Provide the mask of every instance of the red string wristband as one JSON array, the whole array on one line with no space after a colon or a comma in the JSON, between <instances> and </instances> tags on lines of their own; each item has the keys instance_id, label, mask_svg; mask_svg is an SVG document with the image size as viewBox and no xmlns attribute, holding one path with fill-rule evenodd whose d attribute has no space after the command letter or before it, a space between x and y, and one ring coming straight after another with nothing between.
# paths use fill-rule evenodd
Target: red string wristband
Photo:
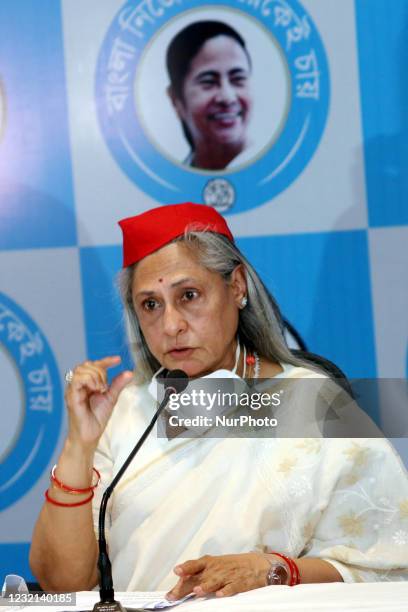
<instances>
[{"instance_id":1,"label":"red string wristband","mask_svg":"<svg viewBox=\"0 0 408 612\"><path fill-rule=\"evenodd\" d=\"M79 502L73 503L68 503L60 502L50 497L49 493L46 489L45 494L46 501L54 505L62 507L75 507L87 504L89 502L93 499L94 495L94 491L92 489L91 495L87 498L86 499Z\"/></svg>"},{"instance_id":2,"label":"red string wristband","mask_svg":"<svg viewBox=\"0 0 408 612\"><path fill-rule=\"evenodd\" d=\"M52 482L59 488L68 493L73 494L81 494L90 492L94 490L99 484L101 479L101 475L97 469L93 467L93 470L97 476L97 482L89 487L83 488L74 488L67 485L63 483L56 477L55 472L57 465L54 465L51 472L50 478Z\"/></svg>"},{"instance_id":3,"label":"red string wristband","mask_svg":"<svg viewBox=\"0 0 408 612\"><path fill-rule=\"evenodd\" d=\"M292 580L290 586L295 586L299 584L300 582L300 576L298 567L296 563L293 559L289 559L290 563L291 563L292 575Z\"/></svg>"},{"instance_id":4,"label":"red string wristband","mask_svg":"<svg viewBox=\"0 0 408 612\"><path fill-rule=\"evenodd\" d=\"M290 581L288 586L294 586L300 584L300 575L298 567L294 560L280 553L274 551L268 554L273 554L283 559L287 564L290 570Z\"/></svg>"},{"instance_id":5,"label":"red string wristband","mask_svg":"<svg viewBox=\"0 0 408 612\"><path fill-rule=\"evenodd\" d=\"M293 586L300 584L300 574L298 566L294 559L291 559L295 572L295 581Z\"/></svg>"}]
</instances>

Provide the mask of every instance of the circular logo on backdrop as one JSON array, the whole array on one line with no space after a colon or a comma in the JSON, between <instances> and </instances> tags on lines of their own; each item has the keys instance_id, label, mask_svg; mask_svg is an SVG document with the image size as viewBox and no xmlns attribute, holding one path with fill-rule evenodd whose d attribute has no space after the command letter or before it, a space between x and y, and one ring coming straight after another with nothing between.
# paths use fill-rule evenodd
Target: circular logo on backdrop
<instances>
[{"instance_id":1,"label":"circular logo on backdrop","mask_svg":"<svg viewBox=\"0 0 408 612\"><path fill-rule=\"evenodd\" d=\"M46 339L39 328L23 309L4 294L0 293L0 358L2 362L2 370L8 373L7 388L16 400L16 405L3 405L2 428L0 435L0 510L5 509L25 494L37 481L50 461L58 440L62 418L62 393L56 360Z\"/></svg>"},{"instance_id":2,"label":"circular logo on backdrop","mask_svg":"<svg viewBox=\"0 0 408 612\"><path fill-rule=\"evenodd\" d=\"M260 205L282 192L297 178L313 156L323 133L329 108L329 73L325 51L315 24L298 0L247 0L215 1L208 5L196 0L141 0L127 2L116 15L105 37L98 59L96 81L96 96L99 120L104 138L115 160L131 180L154 199L166 203L185 200L202 201L227 213L237 213Z\"/></svg>"},{"instance_id":3,"label":"circular logo on backdrop","mask_svg":"<svg viewBox=\"0 0 408 612\"><path fill-rule=\"evenodd\" d=\"M203 192L203 199L206 204L213 206L218 209L219 212L225 212L232 207L235 201L235 194L234 189L230 182L222 178L216 178L208 181Z\"/></svg>"}]
</instances>

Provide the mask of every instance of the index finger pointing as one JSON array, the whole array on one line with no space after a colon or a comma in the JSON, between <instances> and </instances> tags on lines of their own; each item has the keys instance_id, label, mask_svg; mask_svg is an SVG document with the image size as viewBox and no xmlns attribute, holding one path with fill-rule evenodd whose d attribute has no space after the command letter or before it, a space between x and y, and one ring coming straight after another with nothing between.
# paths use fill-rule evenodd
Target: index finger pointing
<instances>
[{"instance_id":1,"label":"index finger pointing","mask_svg":"<svg viewBox=\"0 0 408 612\"><path fill-rule=\"evenodd\" d=\"M114 356L108 356L99 360L97 360L93 361L93 364L98 367L102 367L102 368L106 369L116 366L114 365L119 365L121 362L121 357L118 355Z\"/></svg>"}]
</instances>

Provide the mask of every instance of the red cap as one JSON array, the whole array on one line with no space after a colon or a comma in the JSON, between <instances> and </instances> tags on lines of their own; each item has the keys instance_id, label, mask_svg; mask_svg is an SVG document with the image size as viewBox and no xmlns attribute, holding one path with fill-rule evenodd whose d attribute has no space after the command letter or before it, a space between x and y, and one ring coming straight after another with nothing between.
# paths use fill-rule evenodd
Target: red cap
<instances>
[{"instance_id":1,"label":"red cap","mask_svg":"<svg viewBox=\"0 0 408 612\"><path fill-rule=\"evenodd\" d=\"M224 218L212 206L190 203L167 205L155 208L138 215L121 220L119 224L123 233L123 267L129 266L161 248L176 238L184 234L185 230L191 226L191 231L208 231L224 235L233 242L233 237Z\"/></svg>"}]
</instances>

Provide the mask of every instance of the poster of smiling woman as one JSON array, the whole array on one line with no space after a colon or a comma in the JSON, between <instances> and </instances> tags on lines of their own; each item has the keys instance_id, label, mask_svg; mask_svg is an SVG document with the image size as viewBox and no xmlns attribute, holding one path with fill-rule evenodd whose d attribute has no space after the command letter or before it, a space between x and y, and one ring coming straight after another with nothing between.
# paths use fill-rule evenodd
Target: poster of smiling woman
<instances>
[{"instance_id":1,"label":"poster of smiling woman","mask_svg":"<svg viewBox=\"0 0 408 612\"><path fill-rule=\"evenodd\" d=\"M251 82L252 62L244 40L232 27L221 21L206 20L192 23L182 29L172 40L167 49L166 60L170 83L168 92L175 110L182 125L184 135L191 149L184 163L197 168L215 170L223 170L232 164L250 145L250 137L248 131L252 109L252 86Z\"/></svg>"},{"instance_id":2,"label":"poster of smiling woman","mask_svg":"<svg viewBox=\"0 0 408 612\"><path fill-rule=\"evenodd\" d=\"M280 131L288 109L288 91L285 66L279 49L267 32L245 16L224 10L211 11L207 10L189 12L164 29L156 47L151 45L142 59L136 86L137 105L144 127L155 145L175 163L182 163L192 168L215 171L241 167L251 162L271 145ZM264 73L271 73L270 82L265 82ZM159 86L162 90L162 96L153 94Z\"/></svg>"},{"instance_id":3,"label":"poster of smiling woman","mask_svg":"<svg viewBox=\"0 0 408 612\"><path fill-rule=\"evenodd\" d=\"M287 187L313 156L324 130L328 111L330 86L326 55L319 33L310 16L298 2L226 2L210 5L199 2L129 2L120 9L106 34L99 58L97 74L97 90L100 124L111 151L125 172L149 193L165 201L174 198L174 192L182 183L198 199L225 211L233 208L236 213L248 206L242 195L249 180L253 186L252 203L261 204Z\"/></svg>"}]
</instances>

